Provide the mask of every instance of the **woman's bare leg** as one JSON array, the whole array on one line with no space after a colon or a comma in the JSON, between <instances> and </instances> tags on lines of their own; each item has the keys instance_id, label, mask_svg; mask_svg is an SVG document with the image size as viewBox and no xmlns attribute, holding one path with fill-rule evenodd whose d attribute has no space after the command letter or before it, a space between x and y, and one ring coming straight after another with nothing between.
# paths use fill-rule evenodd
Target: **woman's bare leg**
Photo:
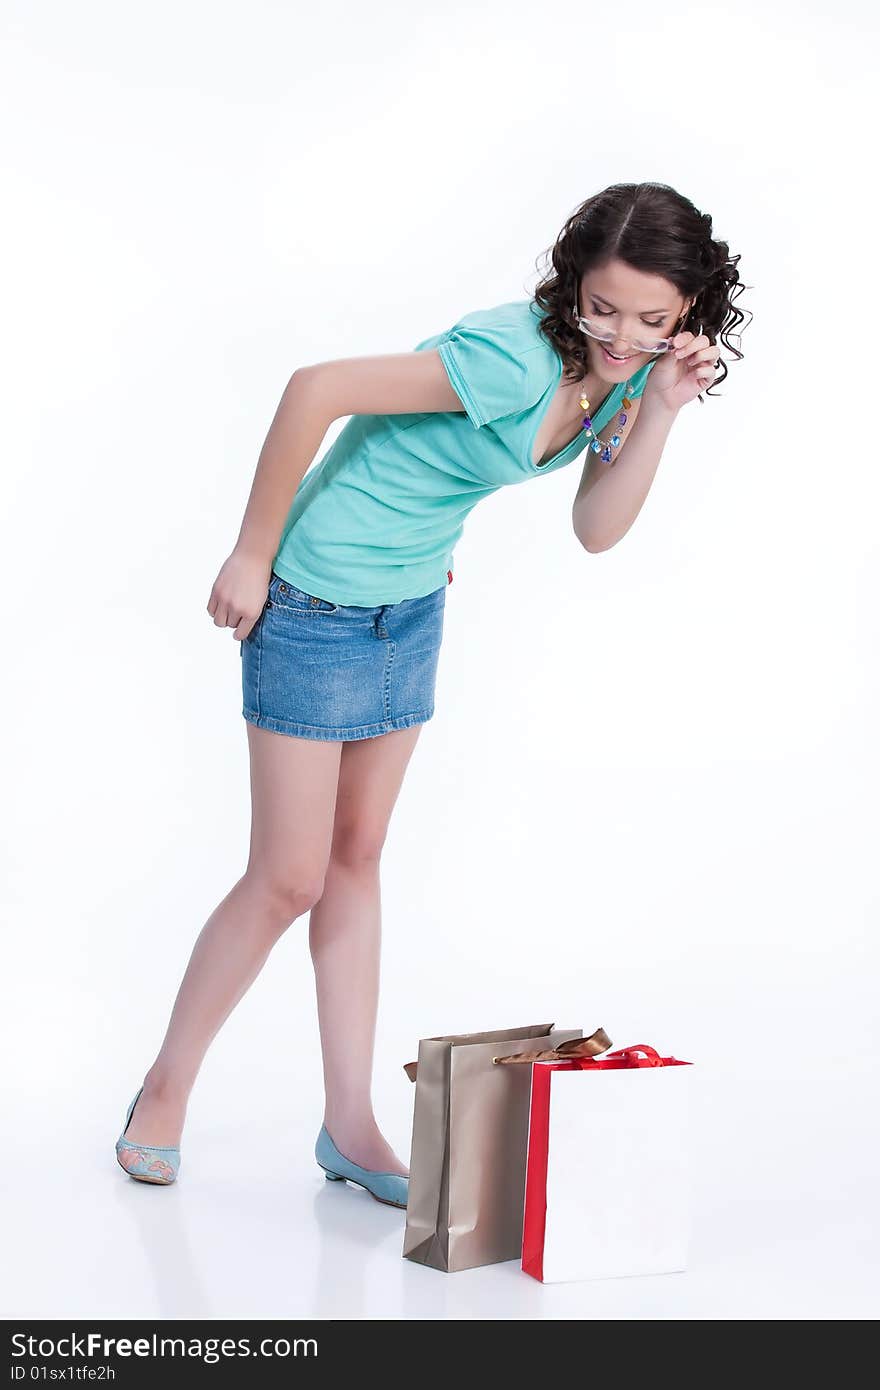
<instances>
[{"instance_id":1,"label":"woman's bare leg","mask_svg":"<svg viewBox=\"0 0 880 1390\"><path fill-rule=\"evenodd\" d=\"M392 811L422 726L418 725L372 738L345 742L342 752L332 842L322 895L310 912L309 942L315 973L325 1092L324 1124L340 1151L364 1168L408 1174L408 1170L381 1134L372 1109L371 1084L378 1001L381 930L379 860Z\"/></svg>"},{"instance_id":2,"label":"woman's bare leg","mask_svg":"<svg viewBox=\"0 0 880 1390\"><path fill-rule=\"evenodd\" d=\"M264 730L248 723L252 816L249 860L244 874L214 911L198 937L176 998L162 1047L147 1074L127 1135L136 1144L179 1145L189 1095L210 1042L261 970L274 944L294 920L309 910L322 893L332 837L342 743L308 740Z\"/></svg>"}]
</instances>

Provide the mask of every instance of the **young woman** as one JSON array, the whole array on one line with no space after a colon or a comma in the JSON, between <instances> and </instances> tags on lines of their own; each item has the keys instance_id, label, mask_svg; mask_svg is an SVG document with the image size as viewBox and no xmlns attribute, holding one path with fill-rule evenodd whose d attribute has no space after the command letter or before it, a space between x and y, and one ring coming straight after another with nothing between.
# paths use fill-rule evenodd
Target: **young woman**
<instances>
[{"instance_id":1,"label":"young woman","mask_svg":"<svg viewBox=\"0 0 880 1390\"><path fill-rule=\"evenodd\" d=\"M473 312L408 353L334 360L294 370L264 443L237 543L213 584L207 608L218 628L231 627L240 646L251 775L252 818L248 867L202 928L180 987L162 1045L126 1115L116 1157L131 1177L164 1185L176 1180L188 1096L210 1043L290 924L308 913L323 1059L325 1109L314 1155L328 1177L356 1181L380 1201L406 1206L407 1168L385 1140L372 1110L371 1081L379 979L381 851L392 811L423 723L433 716L435 678L454 548L472 506L499 488L584 461L572 509L573 533L589 553L609 549L629 530L645 499L677 413L716 377L721 332L743 319L732 303L739 258L712 237L712 220L665 184L619 184L590 198L570 216L552 250L552 267L531 298ZM352 417L316 466L304 477L332 421Z\"/></svg>"}]
</instances>

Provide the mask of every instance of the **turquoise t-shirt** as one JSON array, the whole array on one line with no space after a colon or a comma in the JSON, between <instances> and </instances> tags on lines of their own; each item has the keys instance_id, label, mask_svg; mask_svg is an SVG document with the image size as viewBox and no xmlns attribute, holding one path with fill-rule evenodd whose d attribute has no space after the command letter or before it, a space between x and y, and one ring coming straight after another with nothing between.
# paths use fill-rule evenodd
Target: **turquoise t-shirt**
<instances>
[{"instance_id":1,"label":"turquoise t-shirt","mask_svg":"<svg viewBox=\"0 0 880 1390\"><path fill-rule=\"evenodd\" d=\"M543 466L531 463L532 443L562 375L563 360L537 330L543 310L529 298L467 313L451 329L417 343L416 351L436 348L465 411L352 416L324 455L304 475L287 516L273 566L277 573L307 592L344 605L375 606L427 595L447 583L455 546L471 508L504 485L522 482L573 462L590 443L584 430ZM597 435L618 410L626 382L620 383L592 418ZM630 378L632 399L641 396L653 359Z\"/></svg>"}]
</instances>

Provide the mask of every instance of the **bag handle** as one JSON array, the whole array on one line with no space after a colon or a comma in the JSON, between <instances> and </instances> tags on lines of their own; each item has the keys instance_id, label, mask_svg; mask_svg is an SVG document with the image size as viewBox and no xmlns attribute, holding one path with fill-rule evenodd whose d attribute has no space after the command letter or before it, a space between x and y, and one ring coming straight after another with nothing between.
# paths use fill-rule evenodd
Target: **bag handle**
<instances>
[{"instance_id":1,"label":"bag handle","mask_svg":"<svg viewBox=\"0 0 880 1390\"><path fill-rule=\"evenodd\" d=\"M591 1059L610 1048L613 1042L601 1026L588 1037L577 1037L560 1042L555 1048L497 1056L492 1059L494 1064L520 1064L538 1061L577 1059Z\"/></svg>"},{"instance_id":2,"label":"bag handle","mask_svg":"<svg viewBox=\"0 0 880 1390\"><path fill-rule=\"evenodd\" d=\"M636 1067L644 1064L640 1062L638 1054L643 1053L647 1060L647 1065L655 1067L664 1065L663 1057L652 1046L641 1044L633 1045L613 1051L607 1051L611 1041L604 1029L600 1028L587 1038L576 1038L563 1041L554 1049L501 1056L492 1059L495 1064L504 1064L530 1062L537 1060L563 1060L570 1058L592 1063L597 1054L604 1052L604 1056L595 1064L602 1066L609 1058L621 1058L626 1066ZM417 1078L417 1062L413 1061L404 1065L404 1070L411 1081L415 1082Z\"/></svg>"}]
</instances>

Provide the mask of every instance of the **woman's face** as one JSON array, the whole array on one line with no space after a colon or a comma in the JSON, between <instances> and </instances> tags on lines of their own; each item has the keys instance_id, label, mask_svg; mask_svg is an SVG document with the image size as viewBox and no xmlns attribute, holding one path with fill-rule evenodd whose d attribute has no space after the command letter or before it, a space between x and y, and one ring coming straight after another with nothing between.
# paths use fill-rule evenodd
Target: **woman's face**
<instances>
[{"instance_id":1,"label":"woman's face","mask_svg":"<svg viewBox=\"0 0 880 1390\"><path fill-rule=\"evenodd\" d=\"M584 334L591 366L601 380L616 384L627 379L658 355L635 347L632 340L646 345L673 335L688 302L666 278L636 270L616 257L600 268L594 268L584 274L581 280L578 306L580 314L600 330L613 333L615 338L606 345ZM621 361L613 360L611 353L624 357Z\"/></svg>"}]
</instances>

